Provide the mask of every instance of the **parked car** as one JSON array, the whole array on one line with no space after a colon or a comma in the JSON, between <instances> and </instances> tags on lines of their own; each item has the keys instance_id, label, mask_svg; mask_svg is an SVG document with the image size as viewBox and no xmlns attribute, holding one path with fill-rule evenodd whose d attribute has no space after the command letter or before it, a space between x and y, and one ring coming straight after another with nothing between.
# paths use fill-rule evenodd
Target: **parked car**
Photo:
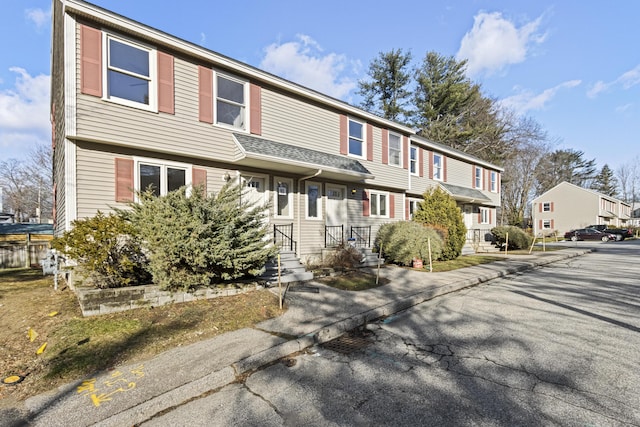
<instances>
[{"instance_id":1,"label":"parked car","mask_svg":"<svg viewBox=\"0 0 640 427\"><path fill-rule=\"evenodd\" d=\"M584 228L570 231L564 234L565 239L569 239L573 241L584 240L599 240L605 242L611 240L615 241L617 239L616 235L612 233L604 232L597 230L593 228Z\"/></svg>"},{"instance_id":2,"label":"parked car","mask_svg":"<svg viewBox=\"0 0 640 427\"><path fill-rule=\"evenodd\" d=\"M616 234L616 240L623 240L626 238L633 236L633 230L629 228L607 228L607 225L602 224L598 225L591 225L586 228L591 228L607 233Z\"/></svg>"}]
</instances>

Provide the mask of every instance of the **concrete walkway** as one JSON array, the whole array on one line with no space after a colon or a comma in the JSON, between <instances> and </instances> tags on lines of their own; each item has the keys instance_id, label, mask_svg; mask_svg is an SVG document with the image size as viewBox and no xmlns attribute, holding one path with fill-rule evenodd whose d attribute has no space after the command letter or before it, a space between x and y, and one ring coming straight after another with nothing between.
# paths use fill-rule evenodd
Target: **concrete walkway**
<instances>
[{"instance_id":1,"label":"concrete walkway","mask_svg":"<svg viewBox=\"0 0 640 427\"><path fill-rule=\"evenodd\" d=\"M589 249L568 248L560 251L506 257L503 261L442 273L428 273L390 266L381 269L381 277L391 280L389 284L371 290L358 292L342 291L312 281L306 285L318 287L319 293L289 291L286 296L287 311L282 316L262 322L256 328L239 330L191 345L172 349L142 363L118 367L112 371L98 373L48 393L25 400L26 419L29 426L120 426L137 424L192 399L238 381L251 372L286 356L335 338L347 331L384 316L388 316L425 301L500 277L585 254ZM4 424L0 413L0 425L12 425L15 421Z\"/></svg>"}]
</instances>

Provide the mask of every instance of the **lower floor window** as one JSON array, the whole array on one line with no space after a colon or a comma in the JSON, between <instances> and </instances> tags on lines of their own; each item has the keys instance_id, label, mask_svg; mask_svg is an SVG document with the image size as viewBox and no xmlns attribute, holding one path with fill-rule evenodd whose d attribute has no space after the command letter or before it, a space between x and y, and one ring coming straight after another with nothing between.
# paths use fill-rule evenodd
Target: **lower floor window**
<instances>
[{"instance_id":1,"label":"lower floor window","mask_svg":"<svg viewBox=\"0 0 640 427\"><path fill-rule=\"evenodd\" d=\"M490 209L484 208L480 208L480 220L481 224L490 224L491 220Z\"/></svg>"},{"instance_id":2,"label":"lower floor window","mask_svg":"<svg viewBox=\"0 0 640 427\"><path fill-rule=\"evenodd\" d=\"M543 220L543 222L542 224L544 229L551 229L551 220L550 220L546 219L548 220Z\"/></svg>"},{"instance_id":3,"label":"lower floor window","mask_svg":"<svg viewBox=\"0 0 640 427\"><path fill-rule=\"evenodd\" d=\"M276 178L275 199L275 216L291 218L293 216L292 201L293 194L292 193L293 183L292 179Z\"/></svg>"},{"instance_id":4,"label":"lower floor window","mask_svg":"<svg viewBox=\"0 0 640 427\"><path fill-rule=\"evenodd\" d=\"M137 189L142 192L149 190L156 196L164 195L169 192L177 190L182 187L191 184L187 177L191 175L186 173L190 166L173 164L161 164L142 161L138 161L138 171L137 178L138 182Z\"/></svg>"},{"instance_id":5,"label":"lower floor window","mask_svg":"<svg viewBox=\"0 0 640 427\"><path fill-rule=\"evenodd\" d=\"M388 213L388 194L384 193L371 192L370 199L370 215L372 216L387 217Z\"/></svg>"}]
</instances>

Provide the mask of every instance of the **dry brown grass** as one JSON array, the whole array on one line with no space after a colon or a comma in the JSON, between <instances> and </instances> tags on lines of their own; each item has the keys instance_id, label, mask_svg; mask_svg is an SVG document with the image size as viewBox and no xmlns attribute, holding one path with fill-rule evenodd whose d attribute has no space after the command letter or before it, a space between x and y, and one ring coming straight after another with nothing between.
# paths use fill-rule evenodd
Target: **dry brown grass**
<instances>
[{"instance_id":1,"label":"dry brown grass","mask_svg":"<svg viewBox=\"0 0 640 427\"><path fill-rule=\"evenodd\" d=\"M277 297L268 290L254 291L240 295L151 308L143 308L124 312L86 318L82 317L75 295L62 283L58 291L54 290L52 276L43 277L40 270L0 270L0 375L2 379L14 375L25 376L24 380L17 385L0 385L0 407L11 406L17 401L50 389L103 369L107 369L116 365L148 359L167 349L192 343L234 330L252 326L261 321L281 314ZM29 327L38 334L32 342L28 336ZM35 353L46 342L46 350L40 356Z\"/></svg>"}]
</instances>

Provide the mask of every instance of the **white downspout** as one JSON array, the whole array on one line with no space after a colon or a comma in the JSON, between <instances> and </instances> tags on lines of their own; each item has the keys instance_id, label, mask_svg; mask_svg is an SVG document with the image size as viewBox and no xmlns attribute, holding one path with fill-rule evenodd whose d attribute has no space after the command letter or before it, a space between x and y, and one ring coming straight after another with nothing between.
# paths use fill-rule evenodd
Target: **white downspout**
<instances>
[{"instance_id":1,"label":"white downspout","mask_svg":"<svg viewBox=\"0 0 640 427\"><path fill-rule=\"evenodd\" d=\"M297 180L297 214L298 212L297 219L297 234L300 240L301 245L301 226L302 212L300 208L301 202L301 195L302 191L300 186L302 182L312 178L314 178L321 174L323 171L322 169L318 169L314 174L308 176L302 177ZM300 248L296 246L296 251L297 251L296 255L300 258Z\"/></svg>"}]
</instances>

